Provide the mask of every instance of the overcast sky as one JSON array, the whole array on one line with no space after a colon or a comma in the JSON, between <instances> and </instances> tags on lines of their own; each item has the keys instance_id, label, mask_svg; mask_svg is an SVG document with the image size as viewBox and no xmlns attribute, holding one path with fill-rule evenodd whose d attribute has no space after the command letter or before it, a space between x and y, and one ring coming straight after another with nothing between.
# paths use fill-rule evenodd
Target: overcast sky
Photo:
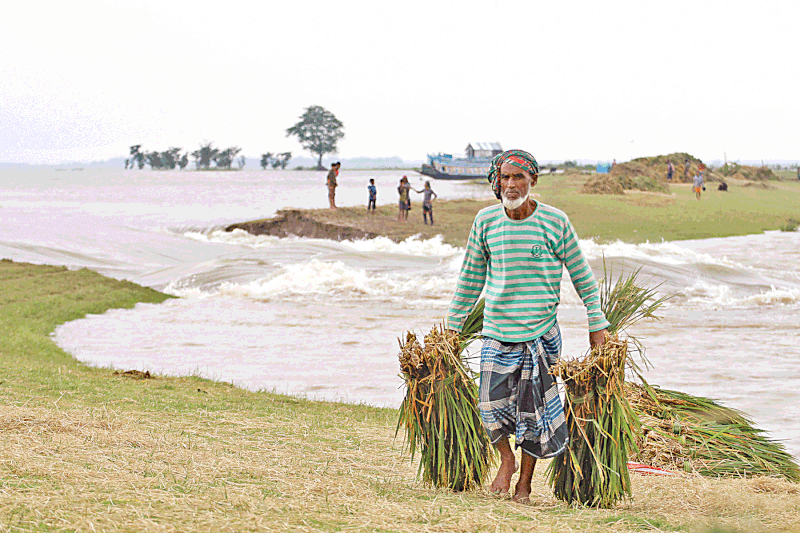
<instances>
[{"instance_id":1,"label":"overcast sky","mask_svg":"<svg viewBox=\"0 0 800 533\"><path fill-rule=\"evenodd\" d=\"M103 159L127 154L129 145L142 143L148 151L177 146L192 150L204 139L223 147L237 144L251 158L267 151L292 151L295 156L308 154L285 132L309 105L322 105L345 124L346 136L339 146L341 158L399 156L408 160L423 159L428 152L461 151L469 141L498 141L506 148L525 148L542 161L567 159L618 159L685 151L708 161L724 158L746 160L800 158L800 2L689 2L463 1L241 1L165 0L109 1L74 0L53 2L14 2L4 7L0 47L0 161L37 163Z\"/></svg>"}]
</instances>

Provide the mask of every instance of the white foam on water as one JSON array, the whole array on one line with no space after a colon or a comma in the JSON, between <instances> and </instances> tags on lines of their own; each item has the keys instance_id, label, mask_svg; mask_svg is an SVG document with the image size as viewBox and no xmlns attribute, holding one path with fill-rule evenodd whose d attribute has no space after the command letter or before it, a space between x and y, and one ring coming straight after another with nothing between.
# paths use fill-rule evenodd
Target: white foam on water
<instances>
[{"instance_id":1,"label":"white foam on water","mask_svg":"<svg viewBox=\"0 0 800 533\"><path fill-rule=\"evenodd\" d=\"M800 289L785 289L777 288L773 286L770 290L762 293L745 298L744 301L749 303L753 303L757 305L791 304L800 303Z\"/></svg>"},{"instance_id":2,"label":"white foam on water","mask_svg":"<svg viewBox=\"0 0 800 533\"><path fill-rule=\"evenodd\" d=\"M443 277L440 268L432 272L410 275L386 273L372 274L363 269L351 267L340 261L323 261L312 259L307 262L283 267L272 275L245 283L225 282L215 287L197 287L190 278L171 283L163 289L166 293L186 298L204 298L223 296L260 300L284 297L309 296L329 296L340 300L374 298L398 300L450 299L455 283L455 275L447 271Z\"/></svg>"},{"instance_id":3,"label":"white foam on water","mask_svg":"<svg viewBox=\"0 0 800 533\"><path fill-rule=\"evenodd\" d=\"M464 249L444 243L442 235L438 235L429 239L420 239L418 235L414 235L398 243L388 238L383 236L370 239L347 241L342 241L343 245L361 252L382 252L395 253L416 256L437 256L446 257L456 254L463 255Z\"/></svg>"},{"instance_id":4,"label":"white foam on water","mask_svg":"<svg viewBox=\"0 0 800 533\"><path fill-rule=\"evenodd\" d=\"M741 297L734 295L729 285L716 284L705 281L699 281L681 291L686 298L688 303L697 303L717 309L723 307L736 307L740 308L758 306L793 304L800 302L800 289L791 289L771 287L769 291L762 292L758 294Z\"/></svg>"},{"instance_id":5,"label":"white foam on water","mask_svg":"<svg viewBox=\"0 0 800 533\"><path fill-rule=\"evenodd\" d=\"M216 291L205 290L197 286L193 285L190 278L189 280L179 280L171 282L164 287L161 291L170 295L188 299L200 299L212 297L218 294Z\"/></svg>"},{"instance_id":6,"label":"white foam on water","mask_svg":"<svg viewBox=\"0 0 800 533\"><path fill-rule=\"evenodd\" d=\"M592 239L581 239L580 246L588 260L593 260L614 257L618 257L650 261L672 266L692 264L703 264L720 265L740 269L749 268L724 257L717 257L704 253L699 253L675 242L652 243L648 242L637 244L626 243L621 241L605 244L598 244Z\"/></svg>"},{"instance_id":7,"label":"white foam on water","mask_svg":"<svg viewBox=\"0 0 800 533\"><path fill-rule=\"evenodd\" d=\"M701 280L686 288L681 293L686 296L689 303L701 303L707 305L718 306L731 305L734 300L731 296L731 291L729 286L707 282Z\"/></svg>"},{"instance_id":8,"label":"white foam on water","mask_svg":"<svg viewBox=\"0 0 800 533\"><path fill-rule=\"evenodd\" d=\"M200 242L228 244L255 248L263 248L273 246L280 241L279 237L267 235L255 235L238 228L231 231L227 231L220 229L206 233L193 231L189 231L182 233L186 237Z\"/></svg>"}]
</instances>

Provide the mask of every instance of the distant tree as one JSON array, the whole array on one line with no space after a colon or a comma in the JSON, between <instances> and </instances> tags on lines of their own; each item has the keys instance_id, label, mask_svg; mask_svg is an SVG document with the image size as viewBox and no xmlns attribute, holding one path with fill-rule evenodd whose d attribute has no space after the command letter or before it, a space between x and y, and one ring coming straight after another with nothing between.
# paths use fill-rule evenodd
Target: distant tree
<instances>
[{"instance_id":1,"label":"distant tree","mask_svg":"<svg viewBox=\"0 0 800 533\"><path fill-rule=\"evenodd\" d=\"M133 169L135 162L140 170L144 168L145 164L145 155L140 151L141 145L135 145L130 147L130 155L132 156L130 160L130 168Z\"/></svg>"},{"instance_id":2,"label":"distant tree","mask_svg":"<svg viewBox=\"0 0 800 533\"><path fill-rule=\"evenodd\" d=\"M181 170L182 170L188 165L189 161L188 157L188 153L184 153L180 160L178 162L179 165Z\"/></svg>"},{"instance_id":3,"label":"distant tree","mask_svg":"<svg viewBox=\"0 0 800 533\"><path fill-rule=\"evenodd\" d=\"M237 166L240 171L245 165L246 163L246 157L242 155L239 158L237 161Z\"/></svg>"},{"instance_id":4,"label":"distant tree","mask_svg":"<svg viewBox=\"0 0 800 533\"><path fill-rule=\"evenodd\" d=\"M311 106L306 108L298 123L286 130L286 137L293 135L297 137L303 148L319 156L317 165L317 169L323 169L322 160L323 155L329 153L333 154L338 153L337 142L345 136L343 123L336 118L331 112L320 106Z\"/></svg>"},{"instance_id":5,"label":"distant tree","mask_svg":"<svg viewBox=\"0 0 800 533\"><path fill-rule=\"evenodd\" d=\"M179 160L179 155L182 148L172 147L167 150L161 153L161 161L163 167L171 170L175 169L178 164Z\"/></svg>"},{"instance_id":6,"label":"distant tree","mask_svg":"<svg viewBox=\"0 0 800 533\"><path fill-rule=\"evenodd\" d=\"M284 170L288 164L288 163L291 158L291 152L285 152L278 154L272 159L272 165L273 169L277 169L279 167Z\"/></svg>"},{"instance_id":7,"label":"distant tree","mask_svg":"<svg viewBox=\"0 0 800 533\"><path fill-rule=\"evenodd\" d=\"M267 153L261 155L261 159L260 164L263 170L266 170L267 166L271 163L273 154L271 152L267 152Z\"/></svg>"},{"instance_id":8,"label":"distant tree","mask_svg":"<svg viewBox=\"0 0 800 533\"><path fill-rule=\"evenodd\" d=\"M152 152L148 152L144 154L144 156L147 162L151 167L151 169L158 169L162 168L163 164L161 158L161 153L154 151Z\"/></svg>"},{"instance_id":9,"label":"distant tree","mask_svg":"<svg viewBox=\"0 0 800 533\"><path fill-rule=\"evenodd\" d=\"M207 142L206 140L205 144L201 143L200 148L191 154L195 161L195 167L198 169L209 169L212 161L214 161L220 151L213 147L213 142Z\"/></svg>"},{"instance_id":10,"label":"distant tree","mask_svg":"<svg viewBox=\"0 0 800 533\"><path fill-rule=\"evenodd\" d=\"M241 150L241 148L233 146L221 151L217 152L213 159L215 163L217 168L222 169L230 169L236 157Z\"/></svg>"}]
</instances>

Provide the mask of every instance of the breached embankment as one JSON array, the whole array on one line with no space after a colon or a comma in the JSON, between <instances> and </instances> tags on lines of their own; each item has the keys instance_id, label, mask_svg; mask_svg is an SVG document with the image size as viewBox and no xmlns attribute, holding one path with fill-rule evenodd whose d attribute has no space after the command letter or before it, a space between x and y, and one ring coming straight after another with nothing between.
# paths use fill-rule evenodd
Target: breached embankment
<instances>
[{"instance_id":1,"label":"breached embankment","mask_svg":"<svg viewBox=\"0 0 800 533\"><path fill-rule=\"evenodd\" d=\"M225 231L230 232L238 228L254 235L267 235L281 237L288 237L292 236L309 238L328 239L337 241L378 237L378 233L371 232L352 226L331 223L315 218L310 211L295 210L280 210L274 217L270 218L233 224L226 227Z\"/></svg>"},{"instance_id":2,"label":"breached embankment","mask_svg":"<svg viewBox=\"0 0 800 533\"><path fill-rule=\"evenodd\" d=\"M397 217L397 207L393 205L380 205L374 214L368 214L363 206L341 207L337 209L318 208L312 209L286 208L279 211L271 218L236 223L225 227L226 232L240 229L255 235L286 237L290 236L341 241L384 237L399 243L413 236L421 240L440 238L446 243L456 246L464 246L475 215L480 209L497 201L493 198L489 200L464 199L436 200L434 209L436 220L436 225L425 225L420 210L416 205L407 221L399 221Z\"/></svg>"}]
</instances>

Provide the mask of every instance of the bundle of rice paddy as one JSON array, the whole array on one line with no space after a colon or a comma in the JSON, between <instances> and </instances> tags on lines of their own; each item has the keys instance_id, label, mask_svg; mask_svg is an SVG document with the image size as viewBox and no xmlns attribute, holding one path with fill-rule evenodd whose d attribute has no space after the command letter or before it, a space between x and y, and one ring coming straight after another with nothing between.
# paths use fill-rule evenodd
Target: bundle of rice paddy
<instances>
[{"instance_id":1,"label":"bundle of rice paddy","mask_svg":"<svg viewBox=\"0 0 800 533\"><path fill-rule=\"evenodd\" d=\"M639 420L626 399L624 391L625 367L629 357L627 343L613 336L604 346L593 350L583 359L559 362L551 371L563 380L567 391L565 412L570 441L566 450L552 461L549 470L550 482L556 497L569 503L576 502L586 505L609 508L619 500L632 494L627 466L629 452L636 447L636 435L639 431Z\"/></svg>"},{"instance_id":2,"label":"bundle of rice paddy","mask_svg":"<svg viewBox=\"0 0 800 533\"><path fill-rule=\"evenodd\" d=\"M754 427L751 420L741 412L721 405L710 399L650 386L645 382L641 384L626 384L626 395L640 420L642 431L637 437L639 461L654 466L677 471L696 472L705 476L732 476L739 477L760 476L781 477L800 483L800 468L781 443L767 438L762 431Z\"/></svg>"},{"instance_id":3,"label":"bundle of rice paddy","mask_svg":"<svg viewBox=\"0 0 800 533\"><path fill-rule=\"evenodd\" d=\"M405 341L400 341L400 359L401 374L406 384L406 394L400 409L397 431L404 427L412 459L418 449L420 454L420 470L424 482L436 487L447 488L457 491L470 490L483 484L494 459L493 451L481 421L477 407L478 389L473 374L461 357L464 348L482 327L483 306L481 302L469 317L461 335L435 325L424 339L424 345L420 344L415 333L407 332Z\"/></svg>"},{"instance_id":4,"label":"bundle of rice paddy","mask_svg":"<svg viewBox=\"0 0 800 533\"><path fill-rule=\"evenodd\" d=\"M612 286L608 270L601 286L601 306L610 324L608 330L610 337L604 345L593 348L583 358L570 360L564 359L551 368L551 373L561 378L566 388L565 412L569 434L569 444L566 451L551 462L549 469L549 481L556 497L569 503L577 502L587 506L610 507L620 500L631 496L631 486L627 465L629 453L636 451L636 436L640 430L640 423L626 396L625 385L625 371L629 366L638 372L638 367L632 359L628 339L621 340L618 335L638 320L648 317L655 318L654 313L667 298L655 299L655 289L642 288L636 284L638 269L626 278L621 277ZM643 353L641 346L631 337L635 346Z\"/></svg>"}]
</instances>

